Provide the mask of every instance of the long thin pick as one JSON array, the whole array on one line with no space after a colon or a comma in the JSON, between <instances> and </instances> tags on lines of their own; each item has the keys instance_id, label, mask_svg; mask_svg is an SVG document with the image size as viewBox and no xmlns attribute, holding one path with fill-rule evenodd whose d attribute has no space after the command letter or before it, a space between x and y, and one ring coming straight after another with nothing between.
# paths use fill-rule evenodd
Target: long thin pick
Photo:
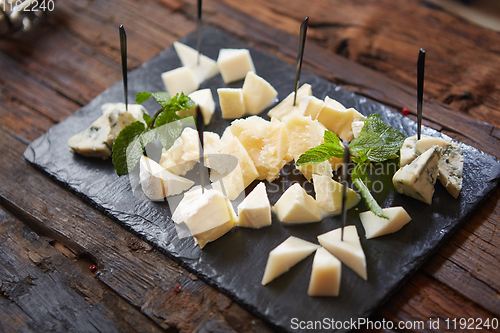
<instances>
[{"instance_id":1,"label":"long thin pick","mask_svg":"<svg viewBox=\"0 0 500 333\"><path fill-rule=\"evenodd\" d=\"M123 85L124 91L125 107L128 112L128 91L127 68L127 39L125 30L122 24L119 28L120 40L121 59L122 67Z\"/></svg>"},{"instance_id":2,"label":"long thin pick","mask_svg":"<svg viewBox=\"0 0 500 333\"><path fill-rule=\"evenodd\" d=\"M309 17L306 17L303 21L300 27L300 33L299 48L297 60L296 75L295 79L294 98L293 106L297 105L296 104L296 97L299 84L301 70L303 57L305 43L307 31Z\"/></svg>"},{"instance_id":3,"label":"long thin pick","mask_svg":"<svg viewBox=\"0 0 500 333\"><path fill-rule=\"evenodd\" d=\"M203 136L204 128L204 120L203 115L199 106L198 104L196 107L196 125L199 137L200 144L199 149L199 158L200 156L199 163L200 167L199 171L200 177L200 181L202 189L202 193L203 193L205 185L204 160L204 134Z\"/></svg>"},{"instance_id":4,"label":"long thin pick","mask_svg":"<svg viewBox=\"0 0 500 333\"><path fill-rule=\"evenodd\" d=\"M197 64L201 63L200 62L201 44L201 39L202 19L202 0L198 0L197 5L197 48L196 46L197 52Z\"/></svg>"},{"instance_id":5,"label":"long thin pick","mask_svg":"<svg viewBox=\"0 0 500 333\"><path fill-rule=\"evenodd\" d=\"M425 57L425 51L421 48L419 52L418 60L417 65L417 125L418 123L417 132L417 138L419 141L421 137L422 115L423 91L424 87L424 79Z\"/></svg>"}]
</instances>

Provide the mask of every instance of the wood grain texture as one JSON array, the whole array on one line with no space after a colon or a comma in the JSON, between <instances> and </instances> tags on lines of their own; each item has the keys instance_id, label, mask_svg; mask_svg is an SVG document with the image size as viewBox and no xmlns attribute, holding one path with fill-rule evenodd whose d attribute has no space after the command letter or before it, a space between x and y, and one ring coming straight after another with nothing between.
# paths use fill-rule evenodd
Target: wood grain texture
<instances>
[{"instance_id":1,"label":"wood grain texture","mask_svg":"<svg viewBox=\"0 0 500 333\"><path fill-rule=\"evenodd\" d=\"M62 279L76 273L79 264L64 258L29 230L35 231L80 258L89 258L98 264L98 274L83 277L85 283L71 290L87 290L72 298L84 312L92 313L91 303L107 309L106 324L124 331L153 331L160 328L169 331L267 331L268 327L239 306L178 266L164 255L85 204L26 163L21 157L27 143L41 135L55 123L65 118L121 78L118 36L118 25L124 23L128 37L130 70L152 58L161 50L195 29L195 0L119 1L70 0L57 2L56 11L35 31L16 39L0 41L0 205L16 214L16 219L3 213L0 224L6 232L2 239L2 251L17 249L26 256L16 257L15 262L24 263L25 271L16 275L39 274L40 267L25 254L30 250L52 259L54 272ZM306 15L310 16L304 63L304 68L367 97L385 103L398 113L404 106L415 112L416 58L420 46L427 50L424 116L428 124L459 140L499 157L500 129L500 35L476 26L418 0L396 2L388 0L345 1L335 0L287 0L242 2L235 0L204 1L204 20L290 63L295 61L300 23ZM373 318L393 321L422 320L437 317L487 318L500 315L499 257L500 193L499 189L484 205ZM1 321L7 317L13 329L39 327L43 321L33 320L17 303L1 295ZM116 321L118 314L140 314L121 323ZM17 239L20 243L3 249L3 239ZM182 285L182 293L172 293L174 285ZM20 226L19 220L30 228Z\"/></svg>"}]
</instances>

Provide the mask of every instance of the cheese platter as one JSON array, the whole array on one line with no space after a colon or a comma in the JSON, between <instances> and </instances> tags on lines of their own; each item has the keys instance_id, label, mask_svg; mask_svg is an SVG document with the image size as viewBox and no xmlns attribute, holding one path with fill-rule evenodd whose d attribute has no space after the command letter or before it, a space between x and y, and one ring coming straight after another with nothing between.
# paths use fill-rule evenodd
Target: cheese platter
<instances>
[{"instance_id":1,"label":"cheese platter","mask_svg":"<svg viewBox=\"0 0 500 333\"><path fill-rule=\"evenodd\" d=\"M413 220L396 233L373 239L367 239L359 214L368 209L362 201L347 213L347 225L355 226L360 237L360 242L366 256L367 280L363 279L350 269L343 269L340 283L341 287L338 297L312 297L307 294L313 256L309 256L284 274L264 286L261 283L269 252L292 236L318 245L317 237L341 226L340 216L324 218L317 224L282 225L273 213L271 226L260 229L235 228L216 241L202 248L195 246L192 238L179 238L172 219L173 212L167 203L140 199L134 196L128 177L118 177L111 161L80 156L71 152L67 145L68 139L85 128L102 114L101 106L106 103L123 101L122 83L118 82L68 118L57 124L30 145L24 154L27 160L126 228L136 233L205 281L220 290L277 329L289 331L294 321L321 321L326 318L344 321L366 318L396 291L455 230L480 206L482 202L498 185L500 177L500 164L495 158L469 146L459 143L464 155L463 187L457 199L449 195L444 186L436 185L432 205L398 194L392 184L392 175L383 172L375 175L373 180L385 185L374 196L382 207L403 206ZM278 91L278 100L283 100L294 87L295 68L212 27L204 27L203 54L215 60L221 48L248 48L258 74L267 80ZM309 83L318 98L329 96L366 116L378 114L384 122L411 138L417 131L416 124L408 118L393 112L387 108L314 75L302 72L301 83ZM172 46L128 75L128 84L131 97L142 91L164 91L162 73L180 67L180 62ZM294 183L300 183L308 193L313 194L313 186L290 165L285 165L277 179L265 183L270 204L275 205L283 193ZM217 88L241 88L241 81L226 83L221 76L216 75L200 84L200 89L210 89L218 106ZM204 129L220 134L231 124L218 110ZM196 34L184 38L181 42L192 47L196 46ZM397 161L383 162L383 168L397 170ZM423 127L422 134L439 137L439 132ZM152 101L146 101L143 106L151 113L155 108ZM247 188L248 192L258 185L256 181ZM261 114L267 118L267 110Z\"/></svg>"}]
</instances>

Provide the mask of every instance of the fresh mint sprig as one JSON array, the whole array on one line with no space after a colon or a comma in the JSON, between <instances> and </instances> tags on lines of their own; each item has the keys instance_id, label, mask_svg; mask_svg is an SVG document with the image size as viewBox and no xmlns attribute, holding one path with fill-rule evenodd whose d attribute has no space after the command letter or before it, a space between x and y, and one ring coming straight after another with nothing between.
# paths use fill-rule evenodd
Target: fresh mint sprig
<instances>
[{"instance_id":1,"label":"fresh mint sprig","mask_svg":"<svg viewBox=\"0 0 500 333\"><path fill-rule=\"evenodd\" d=\"M172 140L167 139L177 134L177 137L182 126L174 126L174 133L162 133L166 131L158 131L157 129L166 124L181 119L177 114L177 111L190 109L196 104L187 96L182 93L172 97L166 92L158 92L154 93L146 92L141 92L136 95L136 103L140 104L152 97L161 107L152 118L147 114L142 115L145 123L139 121L133 122L122 130L114 142L112 150L112 160L115 170L119 176L128 174L136 166L144 152L146 146L160 135L160 141L166 150L170 148L169 144Z\"/></svg>"},{"instance_id":2,"label":"fresh mint sprig","mask_svg":"<svg viewBox=\"0 0 500 333\"><path fill-rule=\"evenodd\" d=\"M375 114L367 118L359 136L351 141L349 147L351 154L351 159L356 165L352 172L351 177L370 210L380 217L388 218L371 194L369 190L371 183L368 172L372 162L382 162L396 157L405 139L405 135L383 122L379 115ZM316 147L310 149L300 156L296 163L297 167L303 164L319 163L334 157L342 158L344 149L340 142L340 140L333 132L325 131L324 138L324 143Z\"/></svg>"}]
</instances>

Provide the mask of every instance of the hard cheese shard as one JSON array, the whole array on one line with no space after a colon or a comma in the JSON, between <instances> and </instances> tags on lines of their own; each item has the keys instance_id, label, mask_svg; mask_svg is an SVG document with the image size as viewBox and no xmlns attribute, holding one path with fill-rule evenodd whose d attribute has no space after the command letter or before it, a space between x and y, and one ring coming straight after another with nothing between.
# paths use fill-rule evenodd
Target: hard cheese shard
<instances>
[{"instance_id":1,"label":"hard cheese shard","mask_svg":"<svg viewBox=\"0 0 500 333\"><path fill-rule=\"evenodd\" d=\"M202 54L198 56L198 52L194 49L182 43L175 41L173 45L178 56L183 66L190 67L196 80L199 84L213 77L219 73L219 70L216 61Z\"/></svg>"},{"instance_id":2,"label":"hard cheese shard","mask_svg":"<svg viewBox=\"0 0 500 333\"><path fill-rule=\"evenodd\" d=\"M170 172L151 159L143 155L140 160L140 181L143 192L150 200L161 200L168 196L179 194L193 186L194 182L186 178L178 176Z\"/></svg>"},{"instance_id":3,"label":"hard cheese shard","mask_svg":"<svg viewBox=\"0 0 500 333\"><path fill-rule=\"evenodd\" d=\"M354 271L365 280L367 280L366 259L364 252L362 248L356 228L354 225L349 225L344 228L344 233L343 242L341 239L341 228L335 229L327 233L318 236L318 240L321 245L331 253Z\"/></svg>"},{"instance_id":4,"label":"hard cheese shard","mask_svg":"<svg viewBox=\"0 0 500 333\"><path fill-rule=\"evenodd\" d=\"M316 199L321 209L324 216L333 216L341 214L342 210L342 203L343 185L327 176L319 175L313 175L313 182L316 195ZM358 204L360 200L360 196L356 192L349 188L347 189L346 210L350 209Z\"/></svg>"},{"instance_id":5,"label":"hard cheese shard","mask_svg":"<svg viewBox=\"0 0 500 333\"><path fill-rule=\"evenodd\" d=\"M259 228L271 225L272 224L271 215L271 208L267 193L265 184L261 182L254 188L238 206L238 226L240 227Z\"/></svg>"},{"instance_id":6,"label":"hard cheese shard","mask_svg":"<svg viewBox=\"0 0 500 333\"><path fill-rule=\"evenodd\" d=\"M341 262L323 247L321 247L316 251L312 266L312 268L308 291L308 296L337 296L339 295L341 279Z\"/></svg>"},{"instance_id":7,"label":"hard cheese shard","mask_svg":"<svg viewBox=\"0 0 500 333\"><path fill-rule=\"evenodd\" d=\"M319 205L314 198L307 194L305 190L301 187L299 183L295 183L286 190L275 204L274 209L280 221L284 223L303 223L316 222L320 221L322 217Z\"/></svg>"},{"instance_id":8,"label":"hard cheese shard","mask_svg":"<svg viewBox=\"0 0 500 333\"><path fill-rule=\"evenodd\" d=\"M434 186L438 176L438 165L442 149L438 146L434 146L418 157L409 164L398 170L393 177L393 183L397 192L400 193L405 194L430 205L432 203L432 199L434 192Z\"/></svg>"},{"instance_id":9,"label":"hard cheese shard","mask_svg":"<svg viewBox=\"0 0 500 333\"><path fill-rule=\"evenodd\" d=\"M292 267L304 259L320 247L315 244L298 238L291 235L290 237L271 251L270 251L263 278L261 284L265 285L286 272Z\"/></svg>"},{"instance_id":10,"label":"hard cheese shard","mask_svg":"<svg viewBox=\"0 0 500 333\"><path fill-rule=\"evenodd\" d=\"M310 96L312 95L312 90L311 85L307 84L303 84L297 91L296 106L293 105L294 98L295 92L293 91L284 99L280 103L274 107L268 112L268 117L275 118L282 121L286 121L286 120L291 114L298 113L298 109L299 103L303 97Z\"/></svg>"},{"instance_id":11,"label":"hard cheese shard","mask_svg":"<svg viewBox=\"0 0 500 333\"><path fill-rule=\"evenodd\" d=\"M205 189L202 194L201 188L194 191L188 192L181 201L174 212L172 216L173 221L178 224L183 223L188 227L197 244L202 248L209 242L213 241L224 235L236 225L237 217L230 201L219 192L213 189Z\"/></svg>"},{"instance_id":12,"label":"hard cheese shard","mask_svg":"<svg viewBox=\"0 0 500 333\"><path fill-rule=\"evenodd\" d=\"M392 233L393 233L401 229L406 224L411 221L411 218L404 208L399 206L400 207L391 207L383 209L384 213L390 218L388 219L383 218L376 215L370 211L363 212L359 214L362 223L365 230L365 237L369 239Z\"/></svg>"}]
</instances>

